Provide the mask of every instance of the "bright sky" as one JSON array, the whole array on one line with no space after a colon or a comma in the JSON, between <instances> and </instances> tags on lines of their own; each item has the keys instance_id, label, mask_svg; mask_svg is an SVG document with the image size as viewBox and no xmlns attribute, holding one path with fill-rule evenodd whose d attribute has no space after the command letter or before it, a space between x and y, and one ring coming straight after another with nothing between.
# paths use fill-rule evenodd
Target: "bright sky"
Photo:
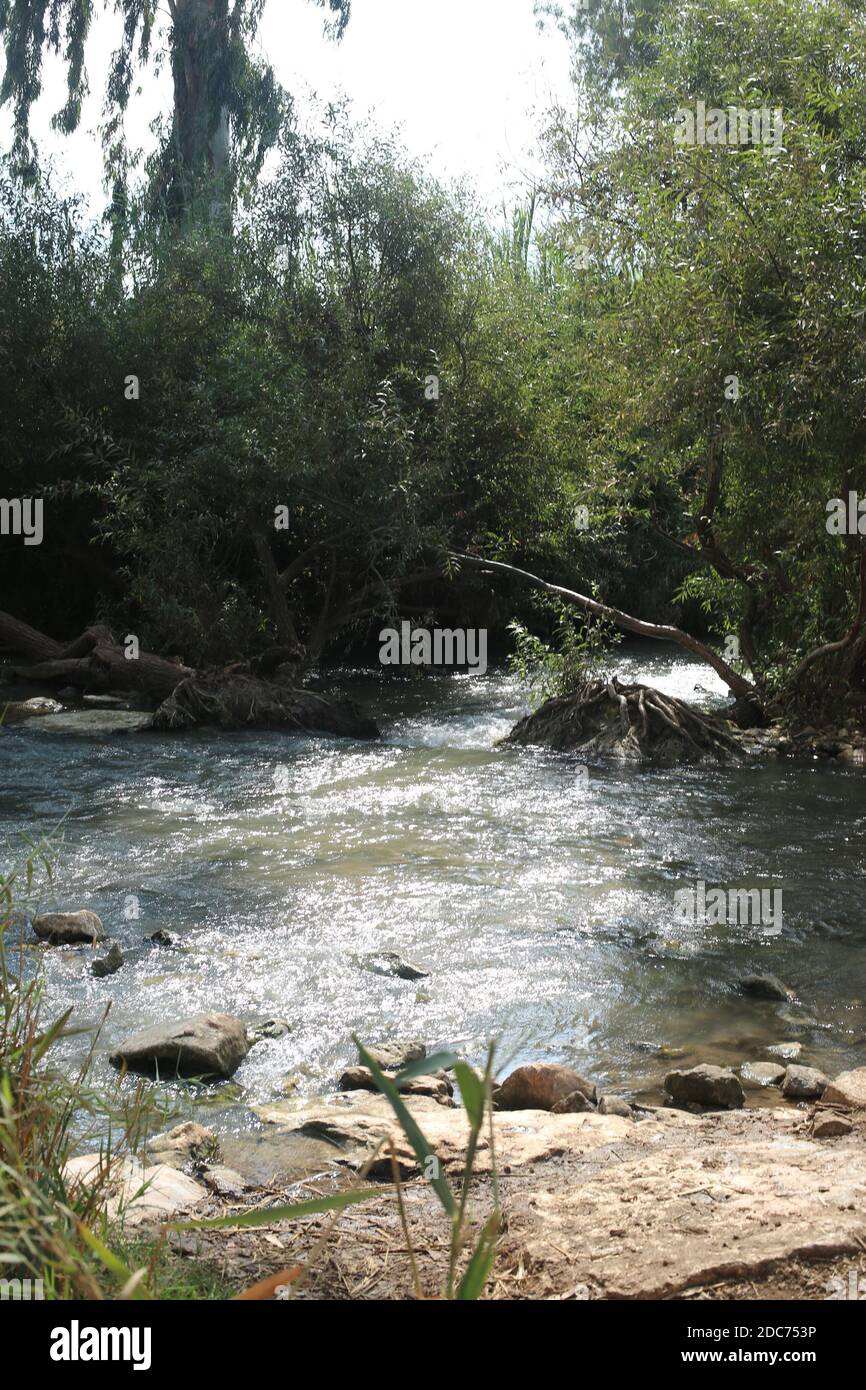
<instances>
[{"instance_id":1,"label":"bright sky","mask_svg":"<svg viewBox=\"0 0 866 1390\"><path fill-rule=\"evenodd\" d=\"M258 42L284 85L301 102L310 91L326 100L342 92L349 96L359 117L372 111L383 127L401 126L405 145L439 177L468 177L486 203L496 207L533 169L532 151L542 113L554 98L563 98L568 90L568 55L565 41L553 32L538 34L531 0L353 0L351 22L339 46L323 36L324 11L306 0L268 0ZM42 150L53 153L69 187L86 193L95 212L103 207L101 150L97 133L108 57L118 40L119 22L114 14L99 14L86 55L91 91L80 129L73 137L60 137L50 130L50 118L63 102L64 82L60 62L46 62L42 98L33 112L33 130ZM166 71L158 80L148 73L141 96L132 103L126 126L130 144L152 148L149 122L158 111L170 108L170 77ZM8 149L11 125L8 109L0 113L0 144Z\"/></svg>"}]
</instances>

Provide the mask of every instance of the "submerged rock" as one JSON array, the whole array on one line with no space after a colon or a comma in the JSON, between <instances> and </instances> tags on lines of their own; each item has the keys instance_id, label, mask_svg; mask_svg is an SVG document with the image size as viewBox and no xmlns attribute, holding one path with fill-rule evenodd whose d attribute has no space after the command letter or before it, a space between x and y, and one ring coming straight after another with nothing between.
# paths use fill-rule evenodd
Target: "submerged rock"
<instances>
[{"instance_id":1,"label":"submerged rock","mask_svg":"<svg viewBox=\"0 0 866 1390\"><path fill-rule=\"evenodd\" d=\"M818 1099L823 1095L828 1084L828 1079L823 1073L816 1069L797 1065L788 1065L782 1090L785 1097L789 1099L802 1100Z\"/></svg>"},{"instance_id":2,"label":"submerged rock","mask_svg":"<svg viewBox=\"0 0 866 1390\"><path fill-rule=\"evenodd\" d=\"M772 1056L776 1056L785 1061L794 1061L802 1054L802 1043L794 1041L784 1041L776 1043L767 1046L766 1051Z\"/></svg>"},{"instance_id":3,"label":"submerged rock","mask_svg":"<svg viewBox=\"0 0 866 1390\"><path fill-rule=\"evenodd\" d=\"M180 943L178 938L164 929L159 929L148 938L150 942L159 947L175 947Z\"/></svg>"},{"instance_id":4,"label":"submerged rock","mask_svg":"<svg viewBox=\"0 0 866 1390\"><path fill-rule=\"evenodd\" d=\"M105 957L98 958L93 961L91 968L92 974L98 978L110 976L117 972L124 965L124 958L120 946L113 941Z\"/></svg>"},{"instance_id":5,"label":"submerged rock","mask_svg":"<svg viewBox=\"0 0 866 1390\"><path fill-rule=\"evenodd\" d=\"M102 922L96 913L88 910L81 910L73 912L57 912L42 914L33 919L32 926L37 937L51 945L95 944L105 939L106 935Z\"/></svg>"},{"instance_id":6,"label":"submerged rock","mask_svg":"<svg viewBox=\"0 0 866 1390\"><path fill-rule=\"evenodd\" d=\"M585 1100L595 1103L597 1094L595 1085L567 1066L551 1063L536 1063L519 1067L495 1090L493 1099L498 1110L536 1109L550 1111L560 1102L572 1098L575 1092L580 1093ZM574 1101L575 1106L579 1106L581 1102Z\"/></svg>"},{"instance_id":7,"label":"submerged rock","mask_svg":"<svg viewBox=\"0 0 866 1390\"><path fill-rule=\"evenodd\" d=\"M770 1000L779 1000L787 1002L794 996L774 974L752 974L744 977L739 981L739 990L743 993L753 997Z\"/></svg>"},{"instance_id":8,"label":"submerged rock","mask_svg":"<svg viewBox=\"0 0 866 1390\"><path fill-rule=\"evenodd\" d=\"M50 698L35 697L24 701L4 704L0 701L0 724L11 724L30 719L42 717L60 712L63 708L61 704Z\"/></svg>"},{"instance_id":9,"label":"submerged rock","mask_svg":"<svg viewBox=\"0 0 866 1390\"><path fill-rule=\"evenodd\" d=\"M740 1069L740 1078L744 1085L751 1088L777 1087L782 1085L786 1074L786 1068L779 1063L759 1062L751 1062L743 1065Z\"/></svg>"},{"instance_id":10,"label":"submerged rock","mask_svg":"<svg viewBox=\"0 0 866 1390\"><path fill-rule=\"evenodd\" d=\"M736 1109L744 1106L745 1096L741 1082L732 1071L713 1065L701 1064L687 1071L674 1071L668 1074L664 1082L664 1088L675 1104L694 1104L708 1108Z\"/></svg>"},{"instance_id":11,"label":"submerged rock","mask_svg":"<svg viewBox=\"0 0 866 1390\"><path fill-rule=\"evenodd\" d=\"M269 1039L274 1040L286 1036L291 1030L291 1025L287 1020L277 1017L270 1017L252 1025L247 1025L247 1037L251 1046L261 1041Z\"/></svg>"},{"instance_id":12,"label":"submerged rock","mask_svg":"<svg viewBox=\"0 0 866 1390\"><path fill-rule=\"evenodd\" d=\"M403 959L398 953L392 951L370 952L355 958L358 965L376 974L409 980L429 978L430 972L419 965Z\"/></svg>"},{"instance_id":13,"label":"submerged rock","mask_svg":"<svg viewBox=\"0 0 866 1390\"><path fill-rule=\"evenodd\" d=\"M194 1016L172 1024L159 1024L143 1030L128 1038L109 1058L112 1065L148 1075L157 1075L164 1079L171 1077L200 1078L230 1078L248 1053L250 1046L244 1024L238 1019L228 1015L215 1013Z\"/></svg>"}]
</instances>

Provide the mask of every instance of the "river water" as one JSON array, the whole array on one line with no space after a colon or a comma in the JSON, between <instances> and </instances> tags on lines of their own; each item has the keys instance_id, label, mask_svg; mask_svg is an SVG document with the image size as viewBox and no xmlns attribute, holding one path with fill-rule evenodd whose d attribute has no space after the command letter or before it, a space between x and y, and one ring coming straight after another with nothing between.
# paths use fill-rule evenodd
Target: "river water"
<instances>
[{"instance_id":1,"label":"river water","mask_svg":"<svg viewBox=\"0 0 866 1390\"><path fill-rule=\"evenodd\" d=\"M354 1055L350 1038L420 1037L481 1061L489 1038L497 1037L502 1065L535 1059L568 1061L606 1087L633 1094L651 1090L674 1059L727 1063L765 1058L768 1044L798 1040L804 1061L833 1071L866 1062L866 780L857 768L776 762L745 769L638 771L599 765L584 774L573 759L538 749L504 749L495 744L528 708L526 690L504 673L403 681L344 671L334 676L340 690L364 701L385 729L382 743L365 744L273 734L75 737L19 726L0 735L0 844L7 867L27 844L49 838L55 876L39 907L94 908L128 957L120 973L102 981L89 976L87 952L43 950L49 1011L73 1005L79 1024L94 1025L112 1002L99 1042L97 1073L107 1074L109 1049L136 1028L204 1010L289 1019L290 1035L254 1047L236 1076L243 1105L274 1098L289 1074L304 1095L324 1092ZM700 880L725 887L781 887L784 928L774 937L751 925L682 927L674 918L673 893ZM722 696L713 674L675 652L650 644L620 649L616 670L712 707ZM792 1004L746 1000L732 987L750 971L773 971L797 992ZM394 949L431 972L421 981L386 978L361 966L355 957ZM158 949L143 940L160 927L180 937L179 950ZM84 1043L66 1043L71 1059Z\"/></svg>"}]
</instances>

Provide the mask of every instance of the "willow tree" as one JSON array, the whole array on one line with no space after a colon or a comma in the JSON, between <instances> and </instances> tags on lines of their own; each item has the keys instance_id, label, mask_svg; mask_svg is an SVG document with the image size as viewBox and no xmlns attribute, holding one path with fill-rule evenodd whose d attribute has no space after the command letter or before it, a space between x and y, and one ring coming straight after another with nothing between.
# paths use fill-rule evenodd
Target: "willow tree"
<instances>
[{"instance_id":1,"label":"willow tree","mask_svg":"<svg viewBox=\"0 0 866 1390\"><path fill-rule=\"evenodd\" d=\"M257 176L266 154L278 136L286 99L269 64L254 57L251 51L267 0L168 0L169 24L158 26L156 0L103 0L104 7L122 15L121 41L110 62L106 81L104 138L108 174L117 173L124 165L123 121L136 73L168 63L173 77L173 112L156 161L157 189L174 221L188 220L204 192L202 206L211 210L223 201L219 189ZM5 51L5 70L0 91L0 104L12 103L14 114L13 162L24 176L35 172L37 152L30 130L31 109L42 93L43 58L46 52L62 56L66 69L66 99L53 118L54 128L68 133L77 129L89 84L84 52L97 7L92 0L0 0L0 31ZM332 13L328 28L340 38L349 19L351 0L312 0Z\"/></svg>"}]
</instances>

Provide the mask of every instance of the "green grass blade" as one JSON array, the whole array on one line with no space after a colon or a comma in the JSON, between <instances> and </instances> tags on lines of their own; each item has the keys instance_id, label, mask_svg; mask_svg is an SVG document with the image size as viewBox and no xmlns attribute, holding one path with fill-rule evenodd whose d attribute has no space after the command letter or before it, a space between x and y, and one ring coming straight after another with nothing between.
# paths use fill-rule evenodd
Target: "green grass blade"
<instances>
[{"instance_id":1,"label":"green grass blade","mask_svg":"<svg viewBox=\"0 0 866 1390\"><path fill-rule=\"evenodd\" d=\"M171 1223L169 1228L179 1230L213 1229L267 1225L277 1222L333 1211L339 1211L350 1206L382 1196L390 1190L387 1186L373 1188L348 1190L325 1198L279 1207L255 1210L225 1217L193 1220L187 1222Z\"/></svg>"},{"instance_id":2,"label":"green grass blade","mask_svg":"<svg viewBox=\"0 0 866 1390\"><path fill-rule=\"evenodd\" d=\"M413 1149L423 1171L427 1170L431 1160L437 1176L428 1179L436 1192L447 1214L453 1218L457 1210L455 1200L447 1181L439 1171L439 1161L416 1122L407 1110L393 1081L385 1075L354 1034L352 1039L356 1044L362 1061L372 1073L378 1087L387 1098Z\"/></svg>"}]
</instances>

